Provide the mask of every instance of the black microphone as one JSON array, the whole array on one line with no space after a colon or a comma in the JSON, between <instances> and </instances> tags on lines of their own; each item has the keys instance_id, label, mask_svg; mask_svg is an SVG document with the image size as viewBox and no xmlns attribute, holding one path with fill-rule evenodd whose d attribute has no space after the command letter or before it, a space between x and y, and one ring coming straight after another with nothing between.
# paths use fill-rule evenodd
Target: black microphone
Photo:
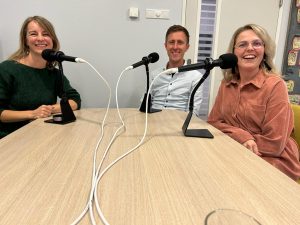
<instances>
[{"instance_id":1,"label":"black microphone","mask_svg":"<svg viewBox=\"0 0 300 225\"><path fill-rule=\"evenodd\" d=\"M150 63L154 63L158 61L159 59L159 54L155 52L151 53L146 57L143 57L141 61L138 62L131 65L130 68L133 69L142 65L145 65Z\"/></svg>"},{"instance_id":2,"label":"black microphone","mask_svg":"<svg viewBox=\"0 0 300 225\"><path fill-rule=\"evenodd\" d=\"M172 68L165 71L165 73L179 72L186 71L202 69L206 69L204 74L194 88L190 96L189 105L189 113L182 127L182 130L185 136L194 137L211 138L215 137L210 133L210 131L206 129L188 129L189 124L193 114L194 102L194 96L197 90L209 75L211 70L215 67L220 67L223 69L227 69L232 68L236 66L238 60L236 56L231 53L227 53L229 54L224 54L220 56L218 60L212 60L211 58L207 58L203 61L199 63L195 64L188 65L177 68Z\"/></svg>"},{"instance_id":3,"label":"black microphone","mask_svg":"<svg viewBox=\"0 0 300 225\"><path fill-rule=\"evenodd\" d=\"M236 66L238 60L236 55L231 53L227 53L220 56L219 59L215 60L213 60L208 58L205 60L198 63L194 64L187 65L176 68L173 68L169 69L171 74L172 73L181 72L193 70L206 69L206 70L209 69L210 70L215 67L219 67L222 69L228 69L233 67Z\"/></svg>"},{"instance_id":4,"label":"black microphone","mask_svg":"<svg viewBox=\"0 0 300 225\"><path fill-rule=\"evenodd\" d=\"M51 62L56 61L60 62L65 61L81 63L85 62L85 60L81 59L81 58L69 56L65 55L62 51L55 51L50 49L46 49L42 51L42 56L46 61L50 61Z\"/></svg>"}]
</instances>

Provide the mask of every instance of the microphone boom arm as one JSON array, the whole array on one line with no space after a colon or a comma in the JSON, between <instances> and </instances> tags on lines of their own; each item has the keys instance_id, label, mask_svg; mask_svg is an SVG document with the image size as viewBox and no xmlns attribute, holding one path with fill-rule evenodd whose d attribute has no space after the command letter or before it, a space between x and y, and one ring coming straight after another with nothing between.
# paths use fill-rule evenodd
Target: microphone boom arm
<instances>
[{"instance_id":1,"label":"microphone boom arm","mask_svg":"<svg viewBox=\"0 0 300 225\"><path fill-rule=\"evenodd\" d=\"M193 90L191 94L189 105L189 113L182 127L182 130L185 136L192 137L211 138L215 137L206 129L188 129L189 124L193 114L194 102L194 96L196 92L200 86L210 74L210 70L214 67L210 68L207 68L205 73L199 81ZM205 60L209 60L208 58Z\"/></svg>"},{"instance_id":2,"label":"microphone boom arm","mask_svg":"<svg viewBox=\"0 0 300 225\"><path fill-rule=\"evenodd\" d=\"M205 73L199 81L195 87L192 91L189 104L189 111L193 111L194 105L194 97L196 92L201 85L209 75L210 73L211 68L208 68ZM208 61L209 60L208 58L204 61Z\"/></svg>"},{"instance_id":3,"label":"microphone boom arm","mask_svg":"<svg viewBox=\"0 0 300 225\"><path fill-rule=\"evenodd\" d=\"M60 104L61 110L61 114L53 115L53 119L46 120L43 122L49 123L62 124L66 124L72 122L73 122L77 119L76 118L67 98L67 94L65 93L63 81L63 71L62 62L60 61L58 61L59 71L59 82L58 82L60 86L59 89L61 97Z\"/></svg>"},{"instance_id":4,"label":"microphone boom arm","mask_svg":"<svg viewBox=\"0 0 300 225\"><path fill-rule=\"evenodd\" d=\"M141 105L139 109L140 112L146 112L146 106L147 108L147 112L150 113L160 112L161 111L160 109L156 109L152 108L152 98L150 93L149 92L148 102L148 106L147 103L147 94L149 91L149 82L150 84L149 78L150 80L149 71L149 67L147 62L145 65L145 67L147 80L146 93L144 95Z\"/></svg>"}]
</instances>

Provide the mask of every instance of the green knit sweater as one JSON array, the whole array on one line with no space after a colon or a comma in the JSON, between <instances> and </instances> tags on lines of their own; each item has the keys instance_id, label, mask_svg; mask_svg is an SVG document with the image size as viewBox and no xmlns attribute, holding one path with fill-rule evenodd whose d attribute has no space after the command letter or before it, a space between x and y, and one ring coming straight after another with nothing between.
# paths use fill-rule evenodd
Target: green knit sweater
<instances>
[{"instance_id":1,"label":"green knit sweater","mask_svg":"<svg viewBox=\"0 0 300 225\"><path fill-rule=\"evenodd\" d=\"M42 105L51 105L57 103L57 97L61 97L60 79L60 72L56 68L51 70L46 68L42 69L38 69L27 66L11 60L7 60L0 63L0 116L3 110L14 110L18 111L27 110L33 110ZM74 100L77 104L79 109L81 105L81 101L79 93L73 88L71 86L67 78L63 75L64 90L68 99ZM28 123L30 121L21 121L23 122L6 123L0 122L0 138L5 136Z\"/></svg>"}]
</instances>

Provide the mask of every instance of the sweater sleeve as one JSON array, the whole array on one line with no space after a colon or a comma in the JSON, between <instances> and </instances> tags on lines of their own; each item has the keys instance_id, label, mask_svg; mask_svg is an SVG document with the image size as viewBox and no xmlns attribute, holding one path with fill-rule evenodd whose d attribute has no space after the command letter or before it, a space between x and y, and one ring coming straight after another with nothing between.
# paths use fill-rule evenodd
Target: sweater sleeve
<instances>
[{"instance_id":1,"label":"sweater sleeve","mask_svg":"<svg viewBox=\"0 0 300 225\"><path fill-rule=\"evenodd\" d=\"M77 104L79 110L81 107L81 99L80 95L76 89L75 89L71 86L69 81L66 76L63 76L63 78L64 90L66 94L68 99L71 99L74 100ZM60 95L59 97L61 97Z\"/></svg>"},{"instance_id":2,"label":"sweater sleeve","mask_svg":"<svg viewBox=\"0 0 300 225\"><path fill-rule=\"evenodd\" d=\"M0 116L2 112L2 111L8 108L8 103L11 95L12 87L11 83L13 82L13 78L7 74L6 75L5 69L1 67L0 70Z\"/></svg>"}]
</instances>

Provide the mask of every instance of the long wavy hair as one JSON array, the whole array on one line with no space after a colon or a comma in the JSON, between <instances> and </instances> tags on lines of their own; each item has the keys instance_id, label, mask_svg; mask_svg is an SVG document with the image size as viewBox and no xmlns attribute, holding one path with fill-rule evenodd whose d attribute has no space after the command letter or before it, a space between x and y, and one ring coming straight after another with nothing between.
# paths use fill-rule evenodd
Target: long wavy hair
<instances>
[{"instance_id":1,"label":"long wavy hair","mask_svg":"<svg viewBox=\"0 0 300 225\"><path fill-rule=\"evenodd\" d=\"M9 60L13 60L17 61L25 57L29 54L29 47L27 44L28 24L33 21L34 21L40 25L45 31L47 31L53 43L53 48L51 48L55 51L57 51L60 49L60 45L59 41L55 32L54 26L48 20L43 17L39 16L31 16L33 17L29 17L24 21L20 31L19 38L19 49L8 58ZM48 68L52 68L56 66L56 62L47 62L47 66Z\"/></svg>"},{"instance_id":2,"label":"long wavy hair","mask_svg":"<svg viewBox=\"0 0 300 225\"><path fill-rule=\"evenodd\" d=\"M234 47L236 44L236 40L240 33L247 30L252 30L264 43L264 56L262 62L260 63L260 67L266 75L271 74L280 76L277 71L275 65L273 61L275 55L275 51L276 47L275 43L270 36L266 30L260 26L256 24L248 24L246 25L241 27L236 30L233 35L230 42L228 49L228 53L234 53ZM224 79L228 81L235 79L237 80L241 78L239 73L238 66L234 67L236 68L228 69L224 70Z\"/></svg>"}]
</instances>

